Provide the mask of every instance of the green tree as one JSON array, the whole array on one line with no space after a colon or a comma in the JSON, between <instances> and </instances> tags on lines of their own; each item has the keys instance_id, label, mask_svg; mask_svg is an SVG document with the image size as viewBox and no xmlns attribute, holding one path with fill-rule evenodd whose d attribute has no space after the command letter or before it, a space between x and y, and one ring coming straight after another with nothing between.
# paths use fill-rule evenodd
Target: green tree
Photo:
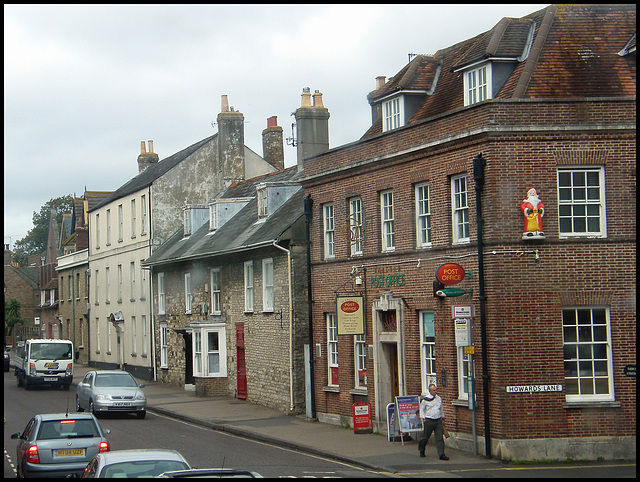
<instances>
[{"instance_id":1,"label":"green tree","mask_svg":"<svg viewBox=\"0 0 640 482\"><path fill-rule=\"evenodd\" d=\"M11 336L13 328L16 324L25 324L27 321L20 318L20 314L21 304L14 298L9 298L5 303L5 336Z\"/></svg>"},{"instance_id":2,"label":"green tree","mask_svg":"<svg viewBox=\"0 0 640 482\"><path fill-rule=\"evenodd\" d=\"M56 210L56 220L60 226L62 222L62 215L65 213L71 213L73 208L73 199L72 195L67 195L51 199L41 207L40 212L33 212L33 221L34 227L29 231L25 237L17 241L14 246L14 254L13 259L20 266L27 266L29 256L45 251L48 238L50 215L52 209Z\"/></svg>"}]
</instances>

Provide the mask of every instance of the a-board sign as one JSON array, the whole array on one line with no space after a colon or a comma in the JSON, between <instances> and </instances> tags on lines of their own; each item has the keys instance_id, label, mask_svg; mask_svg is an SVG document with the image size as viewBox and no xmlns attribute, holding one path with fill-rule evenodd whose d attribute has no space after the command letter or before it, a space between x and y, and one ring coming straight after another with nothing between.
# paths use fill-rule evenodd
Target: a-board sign
<instances>
[{"instance_id":1,"label":"a-board sign","mask_svg":"<svg viewBox=\"0 0 640 482\"><path fill-rule=\"evenodd\" d=\"M412 396L400 396L396 397L396 403L399 427L399 431L403 433L418 432L423 430L422 421L419 412L419 397L416 395Z\"/></svg>"},{"instance_id":2,"label":"a-board sign","mask_svg":"<svg viewBox=\"0 0 640 482\"><path fill-rule=\"evenodd\" d=\"M354 432L356 434L373 433L372 424L372 417L371 404L368 402L353 403L352 409Z\"/></svg>"}]
</instances>

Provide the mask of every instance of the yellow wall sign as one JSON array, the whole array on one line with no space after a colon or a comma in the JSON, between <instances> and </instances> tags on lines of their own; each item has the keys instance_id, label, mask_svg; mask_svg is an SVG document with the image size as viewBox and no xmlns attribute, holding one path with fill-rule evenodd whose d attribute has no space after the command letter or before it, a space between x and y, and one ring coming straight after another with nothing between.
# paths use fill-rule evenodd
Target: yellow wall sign
<instances>
[{"instance_id":1,"label":"yellow wall sign","mask_svg":"<svg viewBox=\"0 0 640 482\"><path fill-rule=\"evenodd\" d=\"M337 325L337 335L359 335L364 334L364 321L363 296L338 296L336 299Z\"/></svg>"}]
</instances>

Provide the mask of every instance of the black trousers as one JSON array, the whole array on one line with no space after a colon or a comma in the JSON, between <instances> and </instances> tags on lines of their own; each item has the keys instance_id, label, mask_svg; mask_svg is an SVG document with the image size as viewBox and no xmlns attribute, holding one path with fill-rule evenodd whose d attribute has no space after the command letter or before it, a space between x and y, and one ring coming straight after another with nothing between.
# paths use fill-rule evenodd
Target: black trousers
<instances>
[{"instance_id":1,"label":"black trousers","mask_svg":"<svg viewBox=\"0 0 640 482\"><path fill-rule=\"evenodd\" d=\"M424 453L427 444L432 432L434 432L437 451L439 456L444 455L444 448L445 446L443 436L443 428L442 419L428 419L424 419L424 428L423 437L419 443L419 449L420 453Z\"/></svg>"}]
</instances>

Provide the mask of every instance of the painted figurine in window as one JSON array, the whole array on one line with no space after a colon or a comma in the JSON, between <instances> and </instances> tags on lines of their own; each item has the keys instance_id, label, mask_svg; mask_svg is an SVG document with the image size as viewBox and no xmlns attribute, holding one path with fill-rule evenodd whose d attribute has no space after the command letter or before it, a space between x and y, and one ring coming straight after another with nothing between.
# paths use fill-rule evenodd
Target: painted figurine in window
<instances>
[{"instance_id":1,"label":"painted figurine in window","mask_svg":"<svg viewBox=\"0 0 640 482\"><path fill-rule=\"evenodd\" d=\"M537 193L535 188L530 188L527 192L527 197L521 203L520 208L525 218L524 221L524 231L522 237L524 239L535 237L536 238L545 238L542 226L542 218L544 215L544 206Z\"/></svg>"}]
</instances>

